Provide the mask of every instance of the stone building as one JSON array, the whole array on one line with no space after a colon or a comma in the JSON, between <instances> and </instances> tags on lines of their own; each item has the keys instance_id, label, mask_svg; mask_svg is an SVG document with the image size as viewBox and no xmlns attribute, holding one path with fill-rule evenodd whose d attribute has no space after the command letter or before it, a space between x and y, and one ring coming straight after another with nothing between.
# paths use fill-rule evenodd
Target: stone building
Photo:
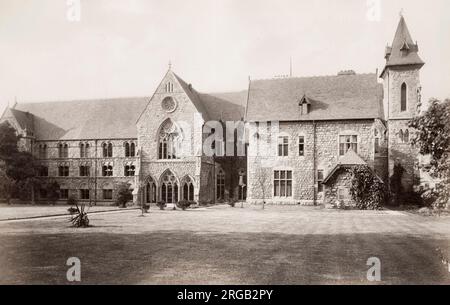
<instances>
[{"instance_id":1,"label":"stone building","mask_svg":"<svg viewBox=\"0 0 450 305\"><path fill-rule=\"evenodd\" d=\"M418 152L410 146L410 140L412 131L408 129L408 120L414 116L420 104L420 84L419 71L424 64L418 55L418 46L412 39L403 17L401 17L392 45L385 50L386 64L380 76L376 74L357 74L352 71L343 71L334 76L258 80L250 82L248 103L246 110L246 121L254 125L249 137L248 176L248 202L261 202L301 204L316 204L342 201L350 203L348 168L356 165L367 164L386 183L392 175L395 162L401 164L405 170L402 182L406 190L411 190L414 184L418 182L414 166L418 158ZM267 123L277 121L278 135L274 138L274 128ZM270 142L268 150L255 148L263 144Z\"/></svg>"},{"instance_id":2,"label":"stone building","mask_svg":"<svg viewBox=\"0 0 450 305\"><path fill-rule=\"evenodd\" d=\"M414 167L418 153L408 144L411 133L406 123L415 113L420 101L419 71L423 64L418 55L418 46L414 43L402 16L391 47L386 48L386 65L381 74L357 74L352 71L343 71L334 76L250 80L247 90L232 93L208 94L198 92L169 68L151 97L43 103L19 103L5 110L0 120L9 122L21 136L21 148L33 153L42 166L39 173L43 180L57 180L61 189L61 200L65 200L71 195L100 204L109 204L115 199L118 182L128 182L133 190L134 201L152 203L159 201L174 203L183 199L206 203L234 200L246 200L253 203L266 202L288 204L318 204L324 202L349 201L347 168L361 164L368 164L380 178L387 182L396 161L407 169L403 184L409 189L416 181ZM46 194L42 190L38 199L45 200ZM238 130L245 122L245 135Z\"/></svg>"}]
</instances>

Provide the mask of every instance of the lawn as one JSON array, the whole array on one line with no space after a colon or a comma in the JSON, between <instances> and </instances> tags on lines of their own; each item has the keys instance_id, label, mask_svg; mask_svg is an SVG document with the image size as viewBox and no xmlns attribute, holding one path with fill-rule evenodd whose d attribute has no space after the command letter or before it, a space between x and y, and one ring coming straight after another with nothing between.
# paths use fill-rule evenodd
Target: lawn
<instances>
[{"instance_id":1,"label":"lawn","mask_svg":"<svg viewBox=\"0 0 450 305\"><path fill-rule=\"evenodd\" d=\"M326 210L310 207L284 207L268 206L264 211L259 207L247 206L243 209L223 206L183 211L165 211L153 210L144 217L139 217L139 211L128 211L121 213L91 215L90 219L94 227L83 229L71 229L66 219L50 219L21 222L0 222L0 284L66 284L66 260L70 257L78 257L81 261L81 283L86 284L325 284L370 284L366 277L367 269L366 262L369 257L378 257L381 261L381 284L450 284L450 274L447 267L441 263L438 251L450 257L450 218L423 217L405 212L381 211L348 211Z\"/></svg>"},{"instance_id":2,"label":"lawn","mask_svg":"<svg viewBox=\"0 0 450 305\"><path fill-rule=\"evenodd\" d=\"M17 219L33 217L44 217L54 215L61 215L68 214L67 209L70 207L67 205L57 205L53 206L49 205L44 205L40 206L34 205L14 205L0 204L0 220ZM89 208L89 212L99 212L104 211L119 210L119 208L114 206L93 206Z\"/></svg>"}]
</instances>

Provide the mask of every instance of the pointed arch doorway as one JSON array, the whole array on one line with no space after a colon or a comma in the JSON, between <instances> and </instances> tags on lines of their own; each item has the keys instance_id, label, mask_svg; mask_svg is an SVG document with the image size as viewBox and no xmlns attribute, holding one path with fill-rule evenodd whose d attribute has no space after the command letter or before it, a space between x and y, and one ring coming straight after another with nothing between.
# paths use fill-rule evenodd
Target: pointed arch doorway
<instances>
[{"instance_id":1,"label":"pointed arch doorway","mask_svg":"<svg viewBox=\"0 0 450 305\"><path fill-rule=\"evenodd\" d=\"M178 202L178 198L179 188L178 180L174 174L169 170L163 174L161 178L160 189L160 196L161 200L168 204L175 204Z\"/></svg>"},{"instance_id":2,"label":"pointed arch doorway","mask_svg":"<svg viewBox=\"0 0 450 305\"><path fill-rule=\"evenodd\" d=\"M145 202L150 204L151 203L156 203L157 201L157 189L155 181L150 177L149 178L147 181L145 189Z\"/></svg>"}]
</instances>

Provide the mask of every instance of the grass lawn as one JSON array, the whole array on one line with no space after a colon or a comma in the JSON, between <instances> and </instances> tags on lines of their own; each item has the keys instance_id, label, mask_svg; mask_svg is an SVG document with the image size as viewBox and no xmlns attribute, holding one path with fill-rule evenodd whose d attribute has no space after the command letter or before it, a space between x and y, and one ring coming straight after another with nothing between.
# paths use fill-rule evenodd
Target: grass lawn
<instances>
[{"instance_id":1,"label":"grass lawn","mask_svg":"<svg viewBox=\"0 0 450 305\"><path fill-rule=\"evenodd\" d=\"M186 211L165 211L153 210L144 217L139 217L139 211L129 211L121 213L91 215L90 220L94 227L83 229L72 229L66 219L50 219L21 222L0 223L0 284L68 284L66 277L66 260L70 257L81 258L81 284L327 284L370 284L365 277L369 267L365 265L369 257L378 257L381 261L381 284L450 284L450 274L447 267L441 263L438 250L450 257L450 218L423 217L405 212L383 211L343 211L294 206L288 207L268 206L264 211L259 207L232 208L227 205Z\"/></svg>"},{"instance_id":2,"label":"grass lawn","mask_svg":"<svg viewBox=\"0 0 450 305\"><path fill-rule=\"evenodd\" d=\"M0 204L0 220L16 219L34 217L68 214L67 209L71 206L65 205L57 205L53 206L49 205L44 205L40 206L36 205L14 205ZM95 212L115 210L119 210L119 208L114 206L93 206L89 208L91 212Z\"/></svg>"}]
</instances>

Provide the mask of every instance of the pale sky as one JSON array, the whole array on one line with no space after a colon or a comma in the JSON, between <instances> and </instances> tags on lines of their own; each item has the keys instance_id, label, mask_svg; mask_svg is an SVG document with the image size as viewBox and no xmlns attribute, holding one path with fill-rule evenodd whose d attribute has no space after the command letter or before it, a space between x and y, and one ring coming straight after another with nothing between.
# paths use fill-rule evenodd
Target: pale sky
<instances>
[{"instance_id":1,"label":"pale sky","mask_svg":"<svg viewBox=\"0 0 450 305\"><path fill-rule=\"evenodd\" d=\"M383 69L385 45L392 44L401 8L413 38L418 41L421 58L426 62L421 75L424 99L431 97L443 98L450 97L450 0L379 0L381 12L378 19L371 9L377 0L177 0L81 0L80 21L69 21L68 14L70 0L0 0L0 112L16 98L18 102L44 101L141 96L151 96L167 69L170 60L176 73L201 92L222 92L247 89L249 76L253 79L268 78L289 72L289 58L292 57L294 76L335 75L338 71L351 69L359 73L368 73Z\"/></svg>"}]
</instances>

